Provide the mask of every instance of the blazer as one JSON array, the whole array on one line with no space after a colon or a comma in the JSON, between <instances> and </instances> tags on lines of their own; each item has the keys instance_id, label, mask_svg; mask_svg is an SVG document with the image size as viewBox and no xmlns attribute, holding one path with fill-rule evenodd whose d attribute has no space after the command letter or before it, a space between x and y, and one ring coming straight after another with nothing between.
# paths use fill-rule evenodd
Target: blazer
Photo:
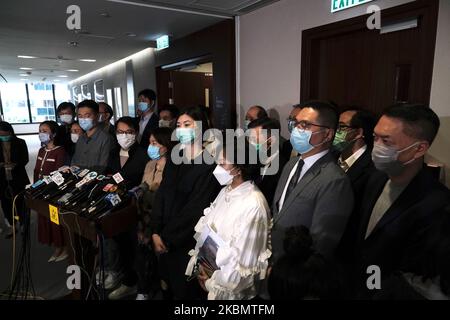
<instances>
[{"instance_id":1,"label":"blazer","mask_svg":"<svg viewBox=\"0 0 450 320\"><path fill-rule=\"evenodd\" d=\"M29 160L28 149L25 141L15 136L11 139L11 162L16 164L12 171L13 180L10 184L14 190L20 191L24 189L26 185L30 183L25 167ZM5 190L8 185L5 174L5 170L2 166L0 169L0 188ZM3 154L2 143L0 143L0 163L4 163L4 158Z\"/></svg>"},{"instance_id":2,"label":"blazer","mask_svg":"<svg viewBox=\"0 0 450 320\"><path fill-rule=\"evenodd\" d=\"M147 124L144 130L140 141L140 145L146 150L148 147L149 143L149 139L151 135L152 130L159 127L159 118L155 110L147 123ZM139 126L140 118L141 117L137 117L136 120Z\"/></svg>"},{"instance_id":3,"label":"blazer","mask_svg":"<svg viewBox=\"0 0 450 320\"><path fill-rule=\"evenodd\" d=\"M316 250L326 256L333 255L344 231L349 216L353 208L353 193L349 179L336 163L334 158L329 152L314 163L314 164L304 175L290 195L285 200L281 211L278 210L278 205L291 171L298 160L298 157L291 159L284 168L275 192L273 204L273 222L272 237L273 257L276 261L284 252L283 244L286 228L302 225L309 228Z\"/></svg>"},{"instance_id":4,"label":"blazer","mask_svg":"<svg viewBox=\"0 0 450 320\"><path fill-rule=\"evenodd\" d=\"M356 241L356 262L364 275L368 265L378 265L381 269L383 277L389 275L394 271L398 271L408 269L408 261L414 260L413 255L418 252L427 231L430 227L444 212L444 208L450 204L450 191L436 180L428 170L422 169L412 180L383 216L365 240L366 232L373 209L388 180L387 175L375 170L368 180L368 187L364 195L359 214L360 218L357 230Z\"/></svg>"},{"instance_id":5,"label":"blazer","mask_svg":"<svg viewBox=\"0 0 450 320\"><path fill-rule=\"evenodd\" d=\"M120 147L117 147L112 151L110 156L107 171L106 169L107 174L114 174L120 172L122 176L126 181L128 187L131 188L140 185L142 180L147 162L150 160L148 156L146 151L136 143L128 150L129 158L125 164L121 169L120 164Z\"/></svg>"}]
</instances>

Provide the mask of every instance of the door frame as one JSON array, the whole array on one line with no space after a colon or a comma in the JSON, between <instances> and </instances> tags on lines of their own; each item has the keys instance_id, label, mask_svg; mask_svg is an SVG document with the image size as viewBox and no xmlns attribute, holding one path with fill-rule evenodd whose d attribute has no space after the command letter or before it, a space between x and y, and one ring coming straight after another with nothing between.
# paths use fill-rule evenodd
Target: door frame
<instances>
[{"instance_id":1,"label":"door frame","mask_svg":"<svg viewBox=\"0 0 450 320\"><path fill-rule=\"evenodd\" d=\"M300 99L302 102L316 98L312 96L312 87L311 80L314 76L314 70L315 62L318 57L313 56L314 49L319 40L361 30L367 28L366 23L370 14L364 15L309 29L303 30L302 35L301 70ZM427 29L426 33L430 35L426 39L426 45L423 46L425 51L424 55L426 60L428 73L423 80L426 91L428 103L430 99L436 40L438 14L439 10L439 0L418 0L408 3L387 9L381 10L381 20L382 24L401 20L413 17L419 17L419 23L423 23L423 28ZM421 18L426 14L427 20ZM380 32L376 29L370 32Z\"/></svg>"}]
</instances>

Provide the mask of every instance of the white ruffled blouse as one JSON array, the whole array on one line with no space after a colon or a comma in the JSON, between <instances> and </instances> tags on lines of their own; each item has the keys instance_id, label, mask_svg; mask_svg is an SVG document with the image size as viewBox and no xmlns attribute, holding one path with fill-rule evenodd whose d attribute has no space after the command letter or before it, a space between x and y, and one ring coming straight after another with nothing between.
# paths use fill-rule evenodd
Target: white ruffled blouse
<instances>
[{"instance_id":1,"label":"white ruffled blouse","mask_svg":"<svg viewBox=\"0 0 450 320\"><path fill-rule=\"evenodd\" d=\"M196 233L194 237L197 241L205 227L209 226L226 244L219 247L216 256L216 263L219 267L205 283L208 293L208 300L237 300L250 299L256 296L260 280L265 278L268 265L268 260L271 254L270 247L270 230L271 226L270 211L266 199L258 188L252 182L246 181L233 190L228 186L223 188L211 206L204 210L204 216L200 218L195 228ZM198 250L193 249L188 253L191 257L185 275L191 275L198 255Z\"/></svg>"}]
</instances>

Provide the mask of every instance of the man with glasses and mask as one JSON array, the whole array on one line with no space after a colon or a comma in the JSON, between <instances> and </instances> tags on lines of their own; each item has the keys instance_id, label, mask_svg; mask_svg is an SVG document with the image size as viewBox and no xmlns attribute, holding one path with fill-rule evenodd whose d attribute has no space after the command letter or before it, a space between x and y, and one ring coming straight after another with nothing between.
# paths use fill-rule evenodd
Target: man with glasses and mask
<instances>
[{"instance_id":1,"label":"man with glasses and mask","mask_svg":"<svg viewBox=\"0 0 450 320\"><path fill-rule=\"evenodd\" d=\"M424 156L430 147L438 131L440 124L439 118L428 106L418 105L398 104L387 108L383 113L374 130L374 145L372 153L372 159L377 170L370 177L359 210L360 221L358 225L355 248L356 266L358 268L354 274L363 277L358 279L356 285L365 288L367 277L366 271L368 266L376 265L380 268L383 279L396 271L414 272L414 266L410 262L415 260L420 247L424 242L424 235L433 221L439 218L445 208L450 202L450 192L446 187L440 184L424 166Z\"/></svg>"},{"instance_id":2,"label":"man with glasses and mask","mask_svg":"<svg viewBox=\"0 0 450 320\"><path fill-rule=\"evenodd\" d=\"M296 122L291 134L290 140L294 149L301 155L290 160L284 168L277 186L272 207L273 213L272 243L273 249L273 259L276 260L284 254L283 243L285 232L289 227L303 225L309 229L314 242L314 247L317 251L326 256L333 255L343 233L349 216L353 208L353 193L349 179L336 163L334 158L329 151L331 147L338 124L338 114L335 108L327 102L316 101L304 102L299 106L300 110L295 117Z\"/></svg>"}]
</instances>

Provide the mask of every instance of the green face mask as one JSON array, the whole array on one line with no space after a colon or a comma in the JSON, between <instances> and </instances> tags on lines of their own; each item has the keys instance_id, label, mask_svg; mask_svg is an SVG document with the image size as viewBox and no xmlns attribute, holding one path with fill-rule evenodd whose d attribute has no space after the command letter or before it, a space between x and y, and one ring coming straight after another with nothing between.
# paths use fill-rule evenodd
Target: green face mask
<instances>
[{"instance_id":1,"label":"green face mask","mask_svg":"<svg viewBox=\"0 0 450 320\"><path fill-rule=\"evenodd\" d=\"M11 141L11 136L9 135L7 136L0 136L0 142L7 142Z\"/></svg>"},{"instance_id":2,"label":"green face mask","mask_svg":"<svg viewBox=\"0 0 450 320\"><path fill-rule=\"evenodd\" d=\"M333 147L340 152L341 152L351 145L351 143L354 141L346 141L348 132L347 131L339 130L338 130L335 135L335 137L333 141Z\"/></svg>"}]
</instances>

